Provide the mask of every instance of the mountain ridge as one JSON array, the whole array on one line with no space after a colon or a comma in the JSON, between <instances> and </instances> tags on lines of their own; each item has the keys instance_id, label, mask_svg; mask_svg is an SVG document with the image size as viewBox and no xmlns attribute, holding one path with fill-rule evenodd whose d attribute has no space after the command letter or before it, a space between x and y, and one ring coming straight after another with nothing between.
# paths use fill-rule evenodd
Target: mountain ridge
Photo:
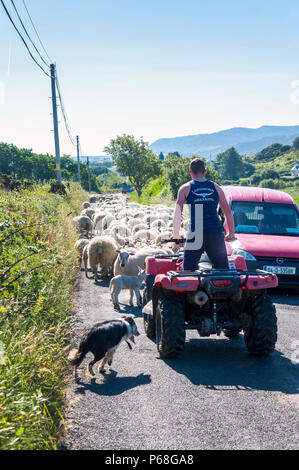
<instances>
[{"instance_id":1,"label":"mountain ridge","mask_svg":"<svg viewBox=\"0 0 299 470\"><path fill-rule=\"evenodd\" d=\"M158 139L150 145L150 149L155 153L167 153L176 151L185 156L189 156L194 154L198 154L204 157L213 157L231 147L235 147L237 151L245 155L255 153L276 142L279 142L285 145L292 143L295 137L299 136L299 126L277 126L266 125L256 128L240 127L236 127L211 133L196 134L171 138L166 138Z\"/></svg>"}]
</instances>

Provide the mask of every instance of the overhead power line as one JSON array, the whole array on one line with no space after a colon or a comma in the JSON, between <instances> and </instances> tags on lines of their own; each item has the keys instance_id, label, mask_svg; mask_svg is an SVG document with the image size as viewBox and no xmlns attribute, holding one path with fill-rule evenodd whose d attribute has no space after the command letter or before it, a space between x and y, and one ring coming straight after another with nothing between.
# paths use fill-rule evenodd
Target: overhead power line
<instances>
[{"instance_id":1,"label":"overhead power line","mask_svg":"<svg viewBox=\"0 0 299 470\"><path fill-rule=\"evenodd\" d=\"M62 113L67 133L71 142L73 146L75 146L75 142L71 131L70 128L66 112L63 100L60 86L57 74L57 70L56 72L56 83L59 99Z\"/></svg>"},{"instance_id":2,"label":"overhead power line","mask_svg":"<svg viewBox=\"0 0 299 470\"><path fill-rule=\"evenodd\" d=\"M43 58L38 49L31 38L23 22L15 5L14 0L11 0L11 2L19 20L23 28L25 33L36 51L43 63L47 66L49 66L49 65Z\"/></svg>"},{"instance_id":3,"label":"overhead power line","mask_svg":"<svg viewBox=\"0 0 299 470\"><path fill-rule=\"evenodd\" d=\"M26 0L23 0L23 4L28 16L32 26L42 47L50 62L51 63L53 62L46 49L43 43L35 26L33 21L26 4L25 1Z\"/></svg>"},{"instance_id":4,"label":"overhead power line","mask_svg":"<svg viewBox=\"0 0 299 470\"><path fill-rule=\"evenodd\" d=\"M50 78L51 78L49 73L47 73L37 60L35 58L31 52L28 46L28 45L20 32L14 22L8 10L7 9L5 4L3 0L0 0L3 7L8 17L14 28L24 44L30 56L36 65L41 69L44 74Z\"/></svg>"}]
</instances>

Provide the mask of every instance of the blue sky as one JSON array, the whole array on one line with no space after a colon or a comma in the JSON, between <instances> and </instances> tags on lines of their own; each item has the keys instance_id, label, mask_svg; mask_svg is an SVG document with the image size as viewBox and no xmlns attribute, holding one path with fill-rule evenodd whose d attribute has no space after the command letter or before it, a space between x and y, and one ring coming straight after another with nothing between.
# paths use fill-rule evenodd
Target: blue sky
<instances>
[{"instance_id":1,"label":"blue sky","mask_svg":"<svg viewBox=\"0 0 299 470\"><path fill-rule=\"evenodd\" d=\"M291 84L299 78L299 31L298 24L299 0L225 0L25 0L49 54L57 64L62 90L70 124L74 135L80 134L83 152L90 155L99 155L112 137L125 133L141 136L150 143L159 138L218 131L236 126L257 127L264 125L299 125L299 104L291 100ZM34 65L0 5L0 141L31 148L37 152L54 153L49 79ZM61 153L76 153L60 123ZM31 30L21 0L15 0L23 19ZM10 68L7 62L11 49ZM4 2L10 7L10 0Z\"/></svg>"}]
</instances>

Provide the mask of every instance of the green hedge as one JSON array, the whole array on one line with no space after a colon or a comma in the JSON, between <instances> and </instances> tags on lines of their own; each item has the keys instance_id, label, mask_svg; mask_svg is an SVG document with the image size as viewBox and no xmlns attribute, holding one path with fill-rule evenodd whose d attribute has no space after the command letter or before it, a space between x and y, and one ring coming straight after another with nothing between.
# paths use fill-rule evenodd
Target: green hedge
<instances>
[{"instance_id":1,"label":"green hedge","mask_svg":"<svg viewBox=\"0 0 299 470\"><path fill-rule=\"evenodd\" d=\"M73 288L78 270L77 255L73 247L76 237L70 220L81 210L81 204L89 195L76 184L71 184L65 196L49 193L50 185L36 186L29 191L12 192L0 191L0 390L0 449L56 449L58 437L63 419L63 393L66 380L66 349L69 343L69 333L68 324L72 307Z\"/></svg>"}]
</instances>

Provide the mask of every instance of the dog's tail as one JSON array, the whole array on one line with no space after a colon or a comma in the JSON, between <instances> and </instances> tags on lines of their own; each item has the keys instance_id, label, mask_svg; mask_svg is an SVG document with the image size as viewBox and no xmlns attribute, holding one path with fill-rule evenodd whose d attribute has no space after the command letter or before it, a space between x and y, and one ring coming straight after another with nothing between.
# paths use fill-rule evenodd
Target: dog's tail
<instances>
[{"instance_id":1,"label":"dog's tail","mask_svg":"<svg viewBox=\"0 0 299 470\"><path fill-rule=\"evenodd\" d=\"M68 360L72 366L79 366L83 360L86 354L86 351L81 347L81 343L78 351L78 349L72 349L69 354L67 360L68 358Z\"/></svg>"}]
</instances>

